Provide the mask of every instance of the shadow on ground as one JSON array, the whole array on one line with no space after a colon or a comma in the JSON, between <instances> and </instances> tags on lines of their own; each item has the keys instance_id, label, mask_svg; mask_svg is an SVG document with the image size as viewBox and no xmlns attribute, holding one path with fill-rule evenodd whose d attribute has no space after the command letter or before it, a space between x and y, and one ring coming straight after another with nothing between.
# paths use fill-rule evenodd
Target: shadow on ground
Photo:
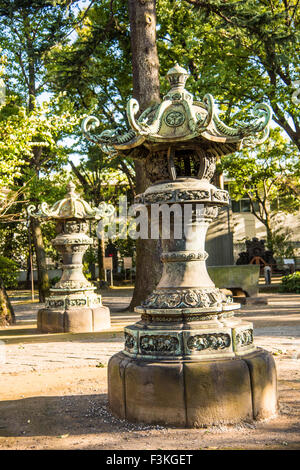
<instances>
[{"instance_id":1,"label":"shadow on ground","mask_svg":"<svg viewBox=\"0 0 300 470\"><path fill-rule=\"evenodd\" d=\"M106 406L106 394L101 394L97 395L44 396L34 397L16 400L4 401L0 402L0 436L4 437L37 436L62 436L66 434L70 435L109 432L116 432L118 429L110 424L104 423L108 413Z\"/></svg>"},{"instance_id":2,"label":"shadow on ground","mask_svg":"<svg viewBox=\"0 0 300 470\"><path fill-rule=\"evenodd\" d=\"M64 342L95 342L118 341L123 340L124 335L123 332L123 326L115 330L88 333L59 333L47 334L40 333L35 329L7 329L3 331L0 331L0 340L4 341L7 344L43 343Z\"/></svg>"},{"instance_id":3,"label":"shadow on ground","mask_svg":"<svg viewBox=\"0 0 300 470\"><path fill-rule=\"evenodd\" d=\"M41 396L0 402L0 448L2 441L3 446L21 448L78 448L82 450L97 449L159 449L256 449L300 449L300 429L294 402L291 407L288 399L286 403L286 411L273 420L263 423L256 423L232 426L223 426L195 429L154 426L132 424L113 417L108 410L106 393L87 395ZM287 423L287 414L294 415L293 423Z\"/></svg>"}]
</instances>

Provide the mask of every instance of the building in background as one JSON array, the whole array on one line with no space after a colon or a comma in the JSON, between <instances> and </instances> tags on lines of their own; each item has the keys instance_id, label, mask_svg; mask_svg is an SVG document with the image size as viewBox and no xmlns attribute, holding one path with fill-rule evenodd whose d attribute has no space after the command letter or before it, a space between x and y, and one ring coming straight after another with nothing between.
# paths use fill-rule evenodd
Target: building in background
<instances>
[{"instance_id":1,"label":"building in background","mask_svg":"<svg viewBox=\"0 0 300 470\"><path fill-rule=\"evenodd\" d=\"M234 264L238 258L239 253L245 251L246 247L245 243L246 239L251 239L255 237L259 239L266 239L266 227L254 216L251 206L249 197L246 196L238 200L231 199L230 213L233 244L233 252ZM290 214L282 212L278 212L274 218L274 222L277 230L281 226L283 231L290 230L289 241L294 251L296 269L300 269L300 211L293 214ZM224 188L230 192L230 182L225 180ZM278 206L273 208L278 210Z\"/></svg>"}]
</instances>

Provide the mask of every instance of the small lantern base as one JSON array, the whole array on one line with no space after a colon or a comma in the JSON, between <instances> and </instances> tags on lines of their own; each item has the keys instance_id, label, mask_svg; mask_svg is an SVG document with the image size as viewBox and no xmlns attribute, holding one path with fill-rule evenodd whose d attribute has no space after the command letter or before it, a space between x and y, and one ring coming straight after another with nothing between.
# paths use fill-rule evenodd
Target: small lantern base
<instances>
[{"instance_id":1,"label":"small lantern base","mask_svg":"<svg viewBox=\"0 0 300 470\"><path fill-rule=\"evenodd\" d=\"M214 425L233 424L255 420L263 420L274 417L277 412L276 370L273 356L263 349L258 348L254 351L244 355L226 359L180 360L170 362L160 360L147 361L130 357L121 352L111 357L108 366L108 377L109 405L114 415L132 422L142 422L150 424L160 424L181 427L204 427Z\"/></svg>"},{"instance_id":2,"label":"small lantern base","mask_svg":"<svg viewBox=\"0 0 300 470\"><path fill-rule=\"evenodd\" d=\"M100 295L88 293L78 293L74 295L57 295L46 299L46 307L38 311L37 320L37 327L40 332L47 333L55 333L70 332L74 333L85 332L93 332L105 330L111 328L110 312L108 307L102 306L101 297Z\"/></svg>"}]
</instances>

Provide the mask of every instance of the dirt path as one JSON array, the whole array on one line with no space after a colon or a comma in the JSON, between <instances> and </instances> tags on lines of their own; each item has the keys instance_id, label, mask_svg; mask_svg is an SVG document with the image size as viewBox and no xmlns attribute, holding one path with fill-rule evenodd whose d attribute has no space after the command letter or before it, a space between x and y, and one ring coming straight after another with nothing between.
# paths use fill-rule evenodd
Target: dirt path
<instances>
[{"instance_id":1,"label":"dirt path","mask_svg":"<svg viewBox=\"0 0 300 470\"><path fill-rule=\"evenodd\" d=\"M35 331L35 318L38 304L15 304L18 315L17 326L0 329L0 339L5 350L6 362L0 365L0 449L107 449L111 450L144 449L192 450L209 449L300 449L300 295L288 295L268 294L269 305L244 305L240 315L254 322L256 344L272 352L276 361L279 381L280 415L269 422L230 427L213 427L205 429L182 429L158 426L136 425L121 421L110 415L107 406L107 362L111 354L122 349L123 345L122 327L126 324L135 322L137 316L116 311L129 304L131 292L118 290L104 297L105 304L110 306L112 311L112 330L103 333L40 335Z\"/></svg>"}]
</instances>

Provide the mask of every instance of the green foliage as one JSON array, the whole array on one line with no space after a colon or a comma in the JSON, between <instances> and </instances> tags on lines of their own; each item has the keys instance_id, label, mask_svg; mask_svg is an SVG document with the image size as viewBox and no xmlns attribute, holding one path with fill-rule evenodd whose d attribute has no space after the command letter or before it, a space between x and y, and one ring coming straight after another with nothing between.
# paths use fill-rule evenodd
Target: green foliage
<instances>
[{"instance_id":1,"label":"green foliage","mask_svg":"<svg viewBox=\"0 0 300 470\"><path fill-rule=\"evenodd\" d=\"M50 281L51 288L52 286L53 288L58 281L59 283L60 277L60 276L57 276L53 277Z\"/></svg>"},{"instance_id":2,"label":"green foliage","mask_svg":"<svg viewBox=\"0 0 300 470\"><path fill-rule=\"evenodd\" d=\"M29 198L37 204L43 201L47 202L50 205L54 204L58 200L59 200L66 196L67 186L68 182L71 178L70 172L62 168L59 173L54 172L50 172L45 174L38 178L32 177L27 184L25 192L25 197L26 195L28 200ZM28 180L30 176L30 172L28 172Z\"/></svg>"},{"instance_id":3,"label":"green foliage","mask_svg":"<svg viewBox=\"0 0 300 470\"><path fill-rule=\"evenodd\" d=\"M158 0L157 5L157 38L163 94L167 86L164 77L168 69L177 61L188 69L191 75L187 85L198 99L202 99L205 93L211 93L222 103L221 108L222 117L231 125L239 119L250 120L250 112L256 102L267 101L273 109L275 122L285 131L296 146L300 147L300 126L298 109L291 99L293 91L292 82L299 78L298 62L299 52L299 11L294 0L288 3L276 2L271 6L263 0L230 1L224 2L216 1ZM125 103L131 93L131 66L129 22L126 2L99 1L95 0L77 31L78 36L74 43L53 48L48 63L48 77L55 92L66 90L80 108L97 115L101 122L99 132L105 128L115 126L115 120L123 127L127 125ZM294 200L287 196L285 207L292 207ZM281 150L289 153L288 142Z\"/></svg>"},{"instance_id":4,"label":"green foliage","mask_svg":"<svg viewBox=\"0 0 300 470\"><path fill-rule=\"evenodd\" d=\"M165 73L175 60L187 67L192 76L192 86L202 98L206 92L213 94L223 104L222 109L230 124L249 112L255 103L265 101L271 105L274 113L274 121L285 130L294 144L300 148L300 124L298 107L291 99L294 91L292 83L299 78L300 27L300 10L297 0L286 2L267 2L263 0L246 0L242 2L231 0L224 2L217 0L204 1L198 0L158 0L158 45L162 72Z\"/></svg>"},{"instance_id":5,"label":"green foliage","mask_svg":"<svg viewBox=\"0 0 300 470\"><path fill-rule=\"evenodd\" d=\"M49 91L47 81L45 77L45 67L47 54L55 44L67 44L69 34L77 21L74 9L78 1L59 1L60 7L53 1L44 2L40 1L26 2L0 0L0 39L5 70L1 70L7 91L7 100L0 110L0 187L16 183L19 187L32 178L38 179L41 172L47 173L60 170L62 165L66 163L69 152L62 143L63 138L72 134L74 128L79 126L79 120L74 113L73 105L64 92L59 93L55 98L48 94L47 101L41 98L41 93Z\"/></svg>"},{"instance_id":6,"label":"green foliage","mask_svg":"<svg viewBox=\"0 0 300 470\"><path fill-rule=\"evenodd\" d=\"M14 210L19 213L18 219L8 224L0 221L0 253L16 261L21 268L26 270L29 251L29 246L27 220L26 210L25 209L28 204L28 200L34 201L36 205L44 201L51 205L58 200L62 199L66 193L66 187L70 176L66 171L62 171L59 175L53 174L41 177L40 179L35 178L31 178L23 192L24 202L21 201ZM47 221L42 223L42 229L45 248L46 256L56 261L58 260L60 255L53 247L51 242L56 236L54 221Z\"/></svg>"},{"instance_id":7,"label":"green foliage","mask_svg":"<svg viewBox=\"0 0 300 470\"><path fill-rule=\"evenodd\" d=\"M0 35L1 46L7 57L7 72L6 85L21 95L23 100L28 103L28 92L34 97L47 90L47 82L45 78L45 63L47 54L56 44L67 44L69 40L69 35L77 22L78 0L63 0L59 2L49 1L38 1L0 0L0 20L1 24Z\"/></svg>"},{"instance_id":8,"label":"green foliage","mask_svg":"<svg viewBox=\"0 0 300 470\"><path fill-rule=\"evenodd\" d=\"M133 267L134 265L136 249L136 240L133 239L129 237L125 239L118 239L114 240L114 243L120 253L120 257L122 258L127 257L132 257L133 259Z\"/></svg>"},{"instance_id":9,"label":"green foliage","mask_svg":"<svg viewBox=\"0 0 300 470\"><path fill-rule=\"evenodd\" d=\"M294 248L290 240L292 235L292 230L288 229L282 230L282 228L272 230L272 243L271 248L274 254L274 258L283 258L290 259L294 258L295 254L294 252Z\"/></svg>"},{"instance_id":10,"label":"green foliage","mask_svg":"<svg viewBox=\"0 0 300 470\"><path fill-rule=\"evenodd\" d=\"M89 270L89 266L88 263L83 263L83 270L82 270L85 276L88 280L91 280L92 276Z\"/></svg>"},{"instance_id":11,"label":"green foliage","mask_svg":"<svg viewBox=\"0 0 300 470\"><path fill-rule=\"evenodd\" d=\"M19 222L13 222L8 224L6 223L0 223L0 254L12 260L17 263L20 269L27 269L28 245L28 235L27 228L25 223Z\"/></svg>"},{"instance_id":12,"label":"green foliage","mask_svg":"<svg viewBox=\"0 0 300 470\"><path fill-rule=\"evenodd\" d=\"M81 113L97 115L101 123L97 133L108 127L116 127L116 121L123 130L127 125L126 102L132 92L130 39L129 32L129 22L126 2L117 0L112 3L107 0L102 2L96 1L86 13L82 12L83 19L76 31L77 37L73 43L66 45L59 44L51 49L47 57L47 78L51 85L51 89L55 94L65 91L70 99L75 103L75 110ZM117 193L121 189L118 183L111 186L109 192L109 179L120 180L119 176L109 174L111 169L125 174L132 191L134 186L134 177L133 164L130 159L126 160L116 157L112 158L107 156L97 147L88 142L83 137L78 126L78 144L75 151L84 156L79 165L71 164L74 172L84 189L85 196L97 205L100 201L115 198L112 188L118 186Z\"/></svg>"},{"instance_id":13,"label":"green foliage","mask_svg":"<svg viewBox=\"0 0 300 470\"><path fill-rule=\"evenodd\" d=\"M230 194L233 199L238 200L246 195L249 197L254 215L265 225L267 231L268 243L269 248L272 249L272 225L271 216L281 211L292 213L298 210L300 206L300 184L299 177L300 171L298 153L296 146L284 139L280 133L279 128L271 130L270 138L255 151L246 149L238 153L224 157L219 167L231 180L229 187Z\"/></svg>"},{"instance_id":14,"label":"green foliage","mask_svg":"<svg viewBox=\"0 0 300 470\"><path fill-rule=\"evenodd\" d=\"M86 199L97 206L102 201L107 201L117 206L118 200L121 195L125 195L130 192L130 185L133 186L134 174L132 164L126 163L119 157L113 159L95 146L89 145L87 151L87 157L81 159L77 167L71 162L72 169L78 180L83 190Z\"/></svg>"},{"instance_id":15,"label":"green foliage","mask_svg":"<svg viewBox=\"0 0 300 470\"><path fill-rule=\"evenodd\" d=\"M6 103L0 110L0 188L6 186L12 185L14 181L22 179L28 181L36 175L37 169L43 169L44 173L59 169L63 163L66 163L69 152L65 148L59 141L67 134L71 132L74 127L78 125L78 118L72 114L71 110L66 110L58 115L54 111L54 106L59 104L59 98L36 107L32 112L28 112L26 108L19 104L19 97L10 95ZM40 154L40 159L38 164L38 168L34 165L36 158L36 149Z\"/></svg>"},{"instance_id":16,"label":"green foliage","mask_svg":"<svg viewBox=\"0 0 300 470\"><path fill-rule=\"evenodd\" d=\"M299 294L300 292L300 271L297 271L293 274L287 275L282 278L282 283L280 287L280 291L283 292L291 292Z\"/></svg>"},{"instance_id":17,"label":"green foliage","mask_svg":"<svg viewBox=\"0 0 300 470\"><path fill-rule=\"evenodd\" d=\"M299 185L298 179L300 174L299 155L297 148L282 136L278 128L271 130L269 139L255 150L245 149L241 152L226 156L222 160L220 168L223 171L233 180L230 188L232 196L237 200L246 194L255 201L267 197L269 202L279 196L284 198L290 196L291 198L285 208L289 206L291 212L298 209L299 199L298 195ZM295 203L291 205L293 196Z\"/></svg>"},{"instance_id":18,"label":"green foliage","mask_svg":"<svg viewBox=\"0 0 300 470\"><path fill-rule=\"evenodd\" d=\"M125 101L131 92L131 76L129 22L126 2L115 0L113 4L110 0L96 1L86 14L82 12L84 19L76 30L77 36L76 40L71 44L64 46L60 43L49 51L49 56L47 62L48 78L51 82L52 89L57 92L64 90L71 96L77 107L97 114L101 121L112 123L117 119L126 121Z\"/></svg>"},{"instance_id":19,"label":"green foliage","mask_svg":"<svg viewBox=\"0 0 300 470\"><path fill-rule=\"evenodd\" d=\"M7 289L11 289L17 287L18 283L18 278L19 268L16 262L4 256L0 255L0 274L5 286Z\"/></svg>"},{"instance_id":20,"label":"green foliage","mask_svg":"<svg viewBox=\"0 0 300 470\"><path fill-rule=\"evenodd\" d=\"M90 246L84 254L83 258L83 262L87 265L93 264L97 262L97 258L95 249L94 248Z\"/></svg>"}]
</instances>

